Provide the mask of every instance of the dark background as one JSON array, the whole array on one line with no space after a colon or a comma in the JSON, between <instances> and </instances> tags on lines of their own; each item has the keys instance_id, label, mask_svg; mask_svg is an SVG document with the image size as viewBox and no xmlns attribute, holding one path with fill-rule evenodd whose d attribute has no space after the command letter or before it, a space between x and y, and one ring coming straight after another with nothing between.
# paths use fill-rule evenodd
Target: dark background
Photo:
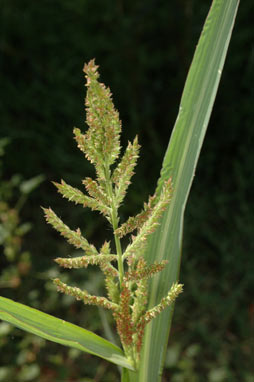
<instances>
[{"instance_id":1,"label":"dark background","mask_svg":"<svg viewBox=\"0 0 254 382\"><path fill-rule=\"evenodd\" d=\"M100 216L83 210L61 199L50 182L62 179L77 187L84 177L93 173L72 139L72 126L85 127L83 64L93 58L100 67L101 79L112 91L115 104L119 111L123 124L122 146L138 134L142 147L140 161L125 205L122 211L123 217L136 213L155 188L163 158L177 113L183 86L200 33L211 2L207 0L39 0L0 0L0 136L10 138L3 161L2 182L9 181L16 173L26 180L43 173L45 181L31 193L20 213L20 220L32 222L32 229L22 240L22 250L30 253L29 272L19 273L20 283L11 287L0 286L1 294L79 324L104 335L101 329L102 312L98 315L97 309L84 307L68 298L57 294L49 280L60 272L52 260L58 256L68 256L72 250L44 221L40 206L51 206L70 227L82 227L88 239L98 245L108 236L107 227ZM216 382L253 381L254 282L253 197L254 188L253 169L254 160L253 141L254 104L253 75L254 49L253 0L246 0L241 3L216 101L200 158L186 212L181 282L185 284L185 291L177 303L166 362L165 381L182 382L203 381ZM116 367L98 359L40 340L15 329L2 338L0 329L0 381L7 381L7 376L13 381L119 381ZM101 289L101 277L92 269L87 275L75 270L62 274L70 284L76 282L95 292ZM6 196L11 209L19 197L16 187ZM2 270L16 265L3 256L0 260ZM17 254L17 265L22 263Z\"/></svg>"}]
</instances>

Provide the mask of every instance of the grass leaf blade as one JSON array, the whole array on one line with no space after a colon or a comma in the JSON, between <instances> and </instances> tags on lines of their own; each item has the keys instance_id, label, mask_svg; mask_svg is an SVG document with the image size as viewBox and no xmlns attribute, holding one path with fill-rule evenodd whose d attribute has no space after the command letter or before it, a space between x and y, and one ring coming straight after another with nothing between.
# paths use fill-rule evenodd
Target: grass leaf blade
<instances>
[{"instance_id":1,"label":"grass leaf blade","mask_svg":"<svg viewBox=\"0 0 254 382\"><path fill-rule=\"evenodd\" d=\"M178 279L181 259L181 248L184 210L194 176L195 170L218 87L237 11L239 0L214 0L205 24L189 71L181 101L179 112L164 160L157 189L159 193L164 180L172 176L174 190L172 200L162 219L162 225L154 234L150 240L146 258L151 262L158 261L165 259L169 260L169 265L160 276L152 279L149 302L150 307L156 305L161 297L166 294L170 287ZM160 376L163 365L169 332L174 308L169 308L155 320L148 325L145 335L143 351L138 381L154 382L160 380Z\"/></svg>"},{"instance_id":2,"label":"grass leaf blade","mask_svg":"<svg viewBox=\"0 0 254 382\"><path fill-rule=\"evenodd\" d=\"M37 310L3 297L0 297L0 319L8 322L21 329L29 332L51 341L77 349L100 357L120 366L124 367L128 369L133 369L129 362L125 357L123 352L120 348L101 337L93 333L78 326Z\"/></svg>"}]
</instances>

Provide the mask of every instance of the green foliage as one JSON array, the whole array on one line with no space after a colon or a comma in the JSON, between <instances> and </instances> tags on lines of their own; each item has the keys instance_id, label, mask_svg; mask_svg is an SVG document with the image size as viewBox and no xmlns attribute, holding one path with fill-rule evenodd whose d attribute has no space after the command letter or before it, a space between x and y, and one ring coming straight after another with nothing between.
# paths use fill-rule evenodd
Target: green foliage
<instances>
[{"instance_id":1,"label":"green foliage","mask_svg":"<svg viewBox=\"0 0 254 382\"><path fill-rule=\"evenodd\" d=\"M120 348L106 340L91 332L63 320L24 305L2 297L0 297L1 310L0 311L0 317L5 320L22 329L48 340L86 352L99 356L123 367L133 369L130 363L123 354L123 352Z\"/></svg>"},{"instance_id":2,"label":"green foliage","mask_svg":"<svg viewBox=\"0 0 254 382\"><path fill-rule=\"evenodd\" d=\"M23 250L23 237L31 230L31 224L27 222L20 222L20 213L22 208L26 202L29 195L44 179L44 176L40 175L28 180L22 180L21 175L14 175L8 180L2 180L2 171L4 160L1 159L5 152L4 148L9 143L8 139L4 138L0 140L0 225L0 236L1 256L4 255L9 265L2 273L0 279L0 287L9 288L17 288L21 283L21 279L27 275L31 266L30 252Z\"/></svg>"}]
</instances>

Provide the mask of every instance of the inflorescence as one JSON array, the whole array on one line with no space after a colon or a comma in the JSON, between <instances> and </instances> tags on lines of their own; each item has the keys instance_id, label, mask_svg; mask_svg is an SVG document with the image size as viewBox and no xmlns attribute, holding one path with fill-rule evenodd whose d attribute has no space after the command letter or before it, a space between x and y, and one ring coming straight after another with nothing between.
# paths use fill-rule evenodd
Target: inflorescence
<instances>
[{"instance_id":1,"label":"inflorescence","mask_svg":"<svg viewBox=\"0 0 254 382\"><path fill-rule=\"evenodd\" d=\"M96 173L96 180L86 177L82 182L86 190L86 194L62 181L54 184L63 197L75 203L99 212L104 215L112 227L114 236L115 250L111 251L111 243L106 241L99 251L82 235L80 229L72 230L50 209L44 209L46 220L73 246L85 252L83 256L71 258L58 258L54 260L63 268L87 268L89 264L99 266L105 277L105 285L108 297L101 297L90 295L87 291L66 285L58 279L53 280L59 291L82 301L86 304L101 306L112 311L124 351L135 367L138 366L145 326L173 302L182 291L183 286L177 283L173 284L167 295L161 299L160 303L151 309L147 310L148 292L148 280L163 270L167 264L166 260L148 265L144 255L148 236L155 230L159 223L160 217L171 199L172 193L172 184L170 179L165 183L161 193L150 198L140 213L119 225L118 210L123 201L137 162L140 147L136 136L133 142L129 142L124 154L120 160L120 143L121 123L118 112L114 107L109 89L99 82L98 67L92 59L84 68L86 80L87 94L85 102L86 110L86 122L89 127L84 135L79 129L74 128L74 136L79 149L84 153L86 158L94 165ZM121 238L132 232L130 243L122 253Z\"/></svg>"}]
</instances>

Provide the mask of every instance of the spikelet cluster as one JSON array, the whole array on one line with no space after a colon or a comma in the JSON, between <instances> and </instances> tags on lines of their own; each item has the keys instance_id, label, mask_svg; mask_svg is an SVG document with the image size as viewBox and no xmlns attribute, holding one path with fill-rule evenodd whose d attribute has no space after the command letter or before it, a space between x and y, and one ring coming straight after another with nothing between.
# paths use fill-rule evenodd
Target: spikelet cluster
<instances>
[{"instance_id":1,"label":"spikelet cluster","mask_svg":"<svg viewBox=\"0 0 254 382\"><path fill-rule=\"evenodd\" d=\"M82 191L69 185L63 180L59 183L53 182L59 193L70 201L99 212L104 215L112 227L115 245L110 242L105 242L99 250L84 237L79 228L75 230L70 229L50 208L43 208L46 220L56 230L74 247L83 251L83 256L68 258L55 258L56 263L65 268L86 268L90 265L97 265L103 273L105 278L105 287L107 296L95 296L77 287L67 285L58 279L53 280L57 290L82 301L86 304L95 305L111 310L116 322L116 326L126 355L137 369L145 326L176 299L182 291L182 285L177 283L173 285L167 295L161 299L160 303L151 309L147 309L149 279L163 270L167 265L167 261L156 262L148 265L143 255L148 237L157 228L162 214L171 199L172 193L172 183L170 179L165 183L161 193L150 197L141 212L120 225L118 211L123 201L132 178L139 154L139 146L137 136L133 142L129 142L125 151L120 158L120 143L121 123L118 112L114 107L110 90L103 84L99 82L98 67L92 59L84 68L87 91L85 103L88 129L84 134L78 129L74 128L74 137L79 148L85 156L95 167L96 179L86 177L82 182L84 188ZM131 233L130 243L122 254L121 238Z\"/></svg>"}]
</instances>

